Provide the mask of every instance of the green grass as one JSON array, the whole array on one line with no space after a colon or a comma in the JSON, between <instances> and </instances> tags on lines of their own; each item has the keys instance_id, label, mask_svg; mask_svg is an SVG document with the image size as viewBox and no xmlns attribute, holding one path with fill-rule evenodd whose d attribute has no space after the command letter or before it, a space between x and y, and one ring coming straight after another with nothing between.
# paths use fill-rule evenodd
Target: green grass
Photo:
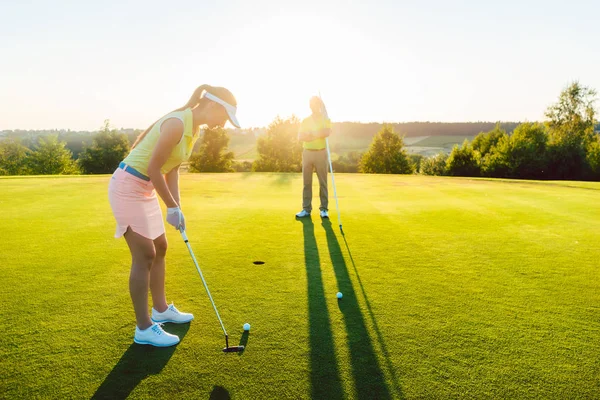
<instances>
[{"instance_id":1,"label":"green grass","mask_svg":"<svg viewBox=\"0 0 600 400\"><path fill-rule=\"evenodd\" d=\"M336 175L345 236L338 231L334 201L331 195L331 223L322 223L316 214L311 221L294 221L301 199L300 174L239 174L188 174L181 177L182 196L190 240L234 344L245 343L248 349L242 354L222 354L223 337L200 280L180 237L169 228L167 295L180 309L194 313L197 319L189 325L165 328L184 337L176 348L156 349L132 344L134 317L128 293L129 254L124 240L112 239L114 224L107 198L108 176L0 179L0 263L4 280L0 292L0 317L3 325L0 352L0 398L210 398L403 398L600 398L600 208L598 183L501 181L435 177L399 176ZM251 334L242 336L242 323L252 323ZM345 294L340 303L334 296L338 290Z\"/></svg>"}]
</instances>

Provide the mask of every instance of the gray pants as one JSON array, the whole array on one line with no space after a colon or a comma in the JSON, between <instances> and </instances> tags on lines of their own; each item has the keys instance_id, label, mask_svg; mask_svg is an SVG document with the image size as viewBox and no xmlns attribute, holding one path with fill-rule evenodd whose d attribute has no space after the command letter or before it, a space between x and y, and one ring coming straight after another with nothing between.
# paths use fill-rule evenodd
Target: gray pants
<instances>
[{"instance_id":1,"label":"gray pants","mask_svg":"<svg viewBox=\"0 0 600 400\"><path fill-rule=\"evenodd\" d=\"M304 149L302 163L303 171L303 180L304 184L303 191L303 209L308 212L312 212L312 189L313 169L316 170L320 188L319 192L320 196L320 210L328 210L328 194L327 181L328 159L326 149L314 151Z\"/></svg>"}]
</instances>

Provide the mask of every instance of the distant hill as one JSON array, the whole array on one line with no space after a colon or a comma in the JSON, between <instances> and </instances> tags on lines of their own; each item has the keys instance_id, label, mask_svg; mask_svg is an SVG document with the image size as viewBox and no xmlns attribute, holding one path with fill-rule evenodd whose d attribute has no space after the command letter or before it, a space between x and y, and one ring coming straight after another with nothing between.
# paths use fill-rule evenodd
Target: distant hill
<instances>
[{"instance_id":1,"label":"distant hill","mask_svg":"<svg viewBox=\"0 0 600 400\"><path fill-rule=\"evenodd\" d=\"M449 152L455 144L461 144L465 139L472 140L478 133L489 131L495 127L496 123L492 122L456 123L409 122L411 123L399 123L391 124L396 132L405 136L405 141L410 152L428 156L441 152ZM330 146L333 153L340 155L353 151L363 152L367 150L373 138L383 127L383 123L366 123L342 122L332 124L332 134L330 138ZM258 156L255 147L256 135L246 136L239 134L231 134L231 140L230 147L238 160L253 160ZM519 125L518 121L501 123L502 128L510 133Z\"/></svg>"},{"instance_id":2,"label":"distant hill","mask_svg":"<svg viewBox=\"0 0 600 400\"><path fill-rule=\"evenodd\" d=\"M496 124L495 122L472 122L454 123L432 122L391 123L397 133L404 135L407 147L410 152L426 155L436 154L441 151L449 152L454 145L462 143L465 139L472 140L478 133L492 130ZM330 144L332 152L338 155L346 154L351 151L366 151L376 133L382 128L383 123L337 122L333 123ZM37 136L53 134L58 135L60 140L65 141L76 158L85 144L91 144L92 138L97 131L45 130L6 130L0 132L0 137L18 137L27 145L31 144ZM251 130L228 130L231 138L230 149L235 153L236 160L253 160L258 156L256 150L256 138L265 132L265 128L255 128ZM127 134L132 143L142 129L120 129L119 131ZM520 122L501 122L501 127L511 134ZM596 129L600 131L600 123Z\"/></svg>"},{"instance_id":3,"label":"distant hill","mask_svg":"<svg viewBox=\"0 0 600 400\"><path fill-rule=\"evenodd\" d=\"M406 143L410 152L428 156L442 152L449 152L455 144L461 144L465 139L472 140L478 133L492 130L495 126L496 122L449 123L433 122L408 122L406 123L392 123L395 132L404 135ZM384 126L380 123L370 123L366 124L350 122L333 123L330 141L331 151L339 155L354 151L362 152L367 150L373 138ZM501 127L510 133L520 124L517 122L502 122Z\"/></svg>"}]
</instances>

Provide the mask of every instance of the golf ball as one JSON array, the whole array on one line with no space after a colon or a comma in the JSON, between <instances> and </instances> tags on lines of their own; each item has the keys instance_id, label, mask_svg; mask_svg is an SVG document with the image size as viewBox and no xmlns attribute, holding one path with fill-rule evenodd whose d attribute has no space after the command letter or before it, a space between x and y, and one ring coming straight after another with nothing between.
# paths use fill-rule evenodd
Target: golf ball
<instances>
[{"instance_id":1,"label":"golf ball","mask_svg":"<svg viewBox=\"0 0 600 400\"><path fill-rule=\"evenodd\" d=\"M336 296L339 300L340 299L343 297L343 294L340 292L337 292Z\"/></svg>"},{"instance_id":2,"label":"golf ball","mask_svg":"<svg viewBox=\"0 0 600 400\"><path fill-rule=\"evenodd\" d=\"M250 325L249 323L245 323L243 326L244 331L249 331L250 329Z\"/></svg>"}]
</instances>

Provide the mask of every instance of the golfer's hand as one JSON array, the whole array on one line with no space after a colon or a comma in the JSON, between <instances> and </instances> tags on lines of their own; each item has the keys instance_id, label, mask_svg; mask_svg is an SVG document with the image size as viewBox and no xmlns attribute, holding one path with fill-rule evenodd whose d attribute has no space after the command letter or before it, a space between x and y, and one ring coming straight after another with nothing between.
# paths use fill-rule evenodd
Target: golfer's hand
<instances>
[{"instance_id":1,"label":"golfer's hand","mask_svg":"<svg viewBox=\"0 0 600 400\"><path fill-rule=\"evenodd\" d=\"M315 139L312 133L306 132L302 134L301 140L306 142L313 141Z\"/></svg>"},{"instance_id":2,"label":"golfer's hand","mask_svg":"<svg viewBox=\"0 0 600 400\"><path fill-rule=\"evenodd\" d=\"M183 214L180 208L179 207L175 207L173 208L168 208L167 211L167 222L178 230L182 229L185 230L185 219Z\"/></svg>"}]
</instances>

